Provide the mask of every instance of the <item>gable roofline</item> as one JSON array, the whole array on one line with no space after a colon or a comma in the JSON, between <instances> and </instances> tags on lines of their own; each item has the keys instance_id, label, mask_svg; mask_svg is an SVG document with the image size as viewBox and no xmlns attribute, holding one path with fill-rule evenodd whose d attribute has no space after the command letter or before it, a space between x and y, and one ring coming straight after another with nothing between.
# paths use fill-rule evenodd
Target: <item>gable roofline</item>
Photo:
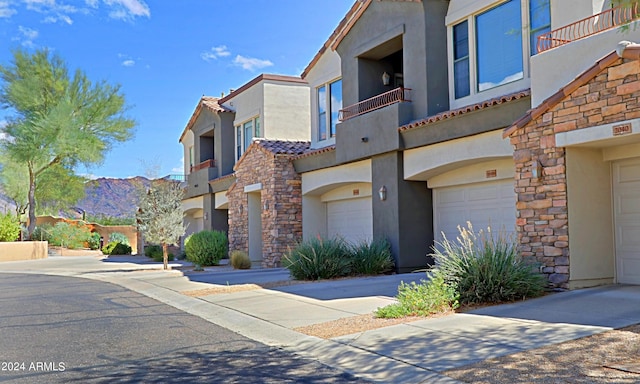
<instances>
[{"instance_id":1,"label":"gable roofline","mask_svg":"<svg viewBox=\"0 0 640 384\"><path fill-rule=\"evenodd\" d=\"M236 90L218 100L219 103L222 104L230 100L239 94L245 91L258 83L262 81L278 81L283 82L304 84L308 84L306 80L300 77L283 75L269 74L261 74L246 83Z\"/></svg>"},{"instance_id":2,"label":"gable roofline","mask_svg":"<svg viewBox=\"0 0 640 384\"><path fill-rule=\"evenodd\" d=\"M215 113L232 112L233 111L219 104L219 98L215 97L205 96L203 95L199 101L193 113L179 138L179 142L182 142L183 139L188 130L192 127L202 110L202 108L206 108Z\"/></svg>"},{"instance_id":3,"label":"gable roofline","mask_svg":"<svg viewBox=\"0 0 640 384\"><path fill-rule=\"evenodd\" d=\"M616 50L610 53L599 60L593 65L579 75L572 81L561 88L555 93L546 99L538 106L530 110L523 116L517 120L503 131L503 138L510 137L514 132L530 123L545 113L558 104L576 90L586 84L593 79L605 69L617 62L620 58L624 58L634 60L640 60L640 45L626 41L622 41L618 45Z\"/></svg>"},{"instance_id":4,"label":"gable roofline","mask_svg":"<svg viewBox=\"0 0 640 384\"><path fill-rule=\"evenodd\" d=\"M254 139L248 148L244 152L233 167L234 171L236 171L238 166L242 163L249 152L255 148L272 157L285 156L294 157L303 153L309 149L310 141L284 140L260 139Z\"/></svg>"},{"instance_id":5,"label":"gable roofline","mask_svg":"<svg viewBox=\"0 0 640 384\"><path fill-rule=\"evenodd\" d=\"M333 44L346 28L350 29L351 27L373 0L356 0L352 6L329 37L304 70L301 75L302 79L306 77L311 69L315 66L323 54L326 52L327 48L330 48L335 51Z\"/></svg>"}]
</instances>

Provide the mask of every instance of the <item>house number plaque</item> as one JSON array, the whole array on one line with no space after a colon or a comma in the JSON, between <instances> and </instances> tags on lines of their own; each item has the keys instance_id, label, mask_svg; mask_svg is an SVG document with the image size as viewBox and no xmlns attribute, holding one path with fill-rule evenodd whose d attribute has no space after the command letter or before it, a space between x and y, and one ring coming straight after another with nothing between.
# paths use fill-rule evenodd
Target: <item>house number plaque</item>
<instances>
[{"instance_id":1,"label":"house number plaque","mask_svg":"<svg viewBox=\"0 0 640 384\"><path fill-rule=\"evenodd\" d=\"M614 125L612 129L613 133L613 136L619 136L628 134L632 133L632 128L631 124L627 123L626 124Z\"/></svg>"}]
</instances>

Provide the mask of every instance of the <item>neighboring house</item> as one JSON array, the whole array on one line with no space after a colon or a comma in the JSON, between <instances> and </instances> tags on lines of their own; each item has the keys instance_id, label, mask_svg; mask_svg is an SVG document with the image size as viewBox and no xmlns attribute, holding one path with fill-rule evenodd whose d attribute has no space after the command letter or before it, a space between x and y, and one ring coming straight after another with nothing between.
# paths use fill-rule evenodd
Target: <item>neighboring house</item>
<instances>
[{"instance_id":1,"label":"neighboring house","mask_svg":"<svg viewBox=\"0 0 640 384\"><path fill-rule=\"evenodd\" d=\"M0 191L0 214L6 214L10 213L14 215L16 214L16 206L14 202L8 197L5 195L3 195L1 189Z\"/></svg>"},{"instance_id":2,"label":"neighboring house","mask_svg":"<svg viewBox=\"0 0 640 384\"><path fill-rule=\"evenodd\" d=\"M186 194L183 204L188 234L205 229L216 229L228 232L231 250L238 249L247 251L254 262L261 262L266 266L277 266L282 248L273 245L278 238L285 247L294 244L301 236L301 230L291 232L291 236L286 236L286 231L291 229L278 210L281 206L292 216L299 219L302 211L301 202L297 201L297 206L284 206L279 194L292 192L289 187L295 186L296 172L287 170L281 162L282 158L300 153L309 146L309 88L306 81L298 77L262 74L228 95L220 98L202 97L180 139L184 147L185 169L187 176Z\"/></svg>"},{"instance_id":3,"label":"neighboring house","mask_svg":"<svg viewBox=\"0 0 640 384\"><path fill-rule=\"evenodd\" d=\"M514 147L517 205L517 226L522 254L540 262L551 283L564 288L575 288L614 283L640 284L640 61L640 45L617 44L621 40L640 42L640 30L632 26L622 34L619 25L638 17L638 4L610 10L610 1L565 2L558 0L553 2L551 18L553 31L544 37L541 47L544 51L535 56L531 64L531 89L534 108L503 132Z\"/></svg>"}]
</instances>

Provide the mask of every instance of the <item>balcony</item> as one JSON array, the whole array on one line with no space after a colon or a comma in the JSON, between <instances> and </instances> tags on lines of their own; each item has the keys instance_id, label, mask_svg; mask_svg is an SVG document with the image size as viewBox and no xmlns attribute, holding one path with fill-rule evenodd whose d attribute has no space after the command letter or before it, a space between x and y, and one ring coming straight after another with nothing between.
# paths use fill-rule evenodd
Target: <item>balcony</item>
<instances>
[{"instance_id":1,"label":"balcony","mask_svg":"<svg viewBox=\"0 0 640 384\"><path fill-rule=\"evenodd\" d=\"M549 32L539 36L537 43L537 52L540 53L598 33L618 27L639 19L639 7L637 2L632 4L626 4L616 7Z\"/></svg>"},{"instance_id":2,"label":"balcony","mask_svg":"<svg viewBox=\"0 0 640 384\"><path fill-rule=\"evenodd\" d=\"M210 193L209 181L218 177L218 170L216 167L216 163L214 159L208 159L196 165L191 166L189 175L187 175L187 190L185 198L189 198L205 194Z\"/></svg>"},{"instance_id":3,"label":"balcony","mask_svg":"<svg viewBox=\"0 0 640 384\"><path fill-rule=\"evenodd\" d=\"M361 115L383 108L390 105L402 102L410 102L410 93L411 89L402 87L397 88L392 90L365 100L353 105L346 107L339 111L339 121L345 121L355 117Z\"/></svg>"}]
</instances>

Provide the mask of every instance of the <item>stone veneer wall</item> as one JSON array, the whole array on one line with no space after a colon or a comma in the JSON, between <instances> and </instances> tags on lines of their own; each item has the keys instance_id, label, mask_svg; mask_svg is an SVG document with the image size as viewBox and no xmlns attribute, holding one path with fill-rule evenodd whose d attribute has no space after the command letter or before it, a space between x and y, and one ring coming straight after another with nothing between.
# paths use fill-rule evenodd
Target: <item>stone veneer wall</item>
<instances>
[{"instance_id":1,"label":"stone veneer wall","mask_svg":"<svg viewBox=\"0 0 640 384\"><path fill-rule=\"evenodd\" d=\"M520 251L524 257L532 258L543 264L543 271L553 286L568 288L570 255L568 231L568 210L565 159L565 149L556 147L555 134L610 123L632 119L640 118L640 61L620 61L604 70L586 84L577 89L538 118L512 134L510 140L514 147L515 175L515 191L517 195L517 227ZM539 180L532 178L531 168L536 160L544 166L543 175Z\"/></svg>"},{"instance_id":2,"label":"stone veneer wall","mask_svg":"<svg viewBox=\"0 0 640 384\"><path fill-rule=\"evenodd\" d=\"M289 247L294 246L302 237L302 203L301 176L296 173L288 155L275 155L254 144L245 155L235 171L236 181L230 188L228 192L229 208L229 249L248 251L249 229L248 220L248 197L244 190L244 186L261 183L262 231L263 257L262 266L267 268L280 267L280 260Z\"/></svg>"}]
</instances>

